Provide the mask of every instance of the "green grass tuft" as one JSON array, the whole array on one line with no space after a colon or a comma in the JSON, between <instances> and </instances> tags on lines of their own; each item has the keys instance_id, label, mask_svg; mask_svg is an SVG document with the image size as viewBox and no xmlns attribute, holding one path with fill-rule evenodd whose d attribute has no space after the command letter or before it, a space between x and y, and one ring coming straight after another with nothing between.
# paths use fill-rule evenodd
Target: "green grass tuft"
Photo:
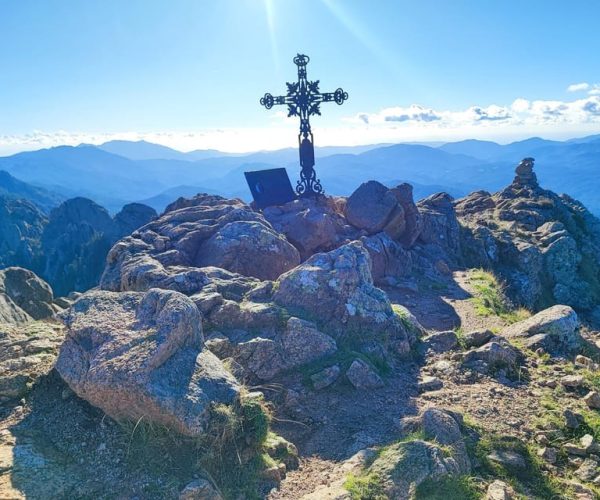
<instances>
[{"instance_id":1,"label":"green grass tuft","mask_svg":"<svg viewBox=\"0 0 600 500\"><path fill-rule=\"evenodd\" d=\"M428 479L423 482L417 487L415 498L418 500L476 500L482 497L482 493L476 481L470 476L448 476L438 480Z\"/></svg>"},{"instance_id":2,"label":"green grass tuft","mask_svg":"<svg viewBox=\"0 0 600 500\"><path fill-rule=\"evenodd\" d=\"M225 499L244 497L248 499L259 498L258 490L261 480L261 472L276 464L264 451L264 444L269 433L270 411L262 399L243 396L236 405L215 404L211 409L210 423L204 434L197 438L183 436L164 426L156 425L141 419L137 422L122 422L127 467L133 471L148 472L160 479L152 488L159 488L148 498L159 498L170 497L184 486L196 474L203 475L212 481ZM162 480L169 481L162 487Z\"/></svg>"},{"instance_id":3,"label":"green grass tuft","mask_svg":"<svg viewBox=\"0 0 600 500\"><path fill-rule=\"evenodd\" d=\"M517 438L511 436L499 435L485 432L481 427L465 422L465 426L471 430L466 441L470 456L475 458L475 461L478 465L476 471L485 479L492 480L496 478L502 479L510 483L517 492L529 498L543 499L556 498L562 498L564 488L557 480L545 474L542 469L542 461L537 455L534 448L525 444ZM514 451L523 457L527 465L523 470L513 468L492 461L487 456L494 451Z\"/></svg>"},{"instance_id":4,"label":"green grass tuft","mask_svg":"<svg viewBox=\"0 0 600 500\"><path fill-rule=\"evenodd\" d=\"M388 500L387 494L385 495L383 486L380 478L375 472L363 475L357 476L353 474L349 474L344 484L344 488L350 493L352 500Z\"/></svg>"},{"instance_id":5,"label":"green grass tuft","mask_svg":"<svg viewBox=\"0 0 600 500\"><path fill-rule=\"evenodd\" d=\"M493 316L500 317L510 324L523 320L531 316L530 312L523 308L513 308L505 293L505 286L498 279L495 275L482 269L472 270L469 276L473 286L474 291L474 295L471 300L473 303L477 314L484 317Z\"/></svg>"}]
</instances>

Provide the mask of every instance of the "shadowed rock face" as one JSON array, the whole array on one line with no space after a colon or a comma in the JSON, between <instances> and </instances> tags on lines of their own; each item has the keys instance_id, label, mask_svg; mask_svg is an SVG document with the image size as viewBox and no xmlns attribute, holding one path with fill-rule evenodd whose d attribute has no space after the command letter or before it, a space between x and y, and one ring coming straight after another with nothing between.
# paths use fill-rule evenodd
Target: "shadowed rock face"
<instances>
[{"instance_id":1,"label":"shadowed rock face","mask_svg":"<svg viewBox=\"0 0 600 500\"><path fill-rule=\"evenodd\" d=\"M370 235L384 230L393 237L398 237L403 233L406 225L402 206L398 204L396 197L387 187L376 181L368 181L360 186L348 199L345 212L347 220L356 228L364 230Z\"/></svg>"},{"instance_id":2,"label":"shadowed rock face","mask_svg":"<svg viewBox=\"0 0 600 500\"><path fill-rule=\"evenodd\" d=\"M422 230L420 231L418 241L428 248L438 247L444 250L449 257L456 261L460 262L462 255L460 227L457 220L455 210L453 206L454 199L446 193L439 193L430 196L418 202L417 206L421 215L422 223Z\"/></svg>"},{"instance_id":3,"label":"shadowed rock face","mask_svg":"<svg viewBox=\"0 0 600 500\"><path fill-rule=\"evenodd\" d=\"M57 308L53 303L53 292L49 285L30 270L16 267L11 267L0 271L0 323L21 324L34 320L46 319L52 317Z\"/></svg>"},{"instance_id":4,"label":"shadowed rock face","mask_svg":"<svg viewBox=\"0 0 600 500\"><path fill-rule=\"evenodd\" d=\"M455 205L462 229L463 248L467 265L471 267L483 267L494 270L506 281L509 295L519 303L533 309L541 309L556 303L569 305L579 310L590 310L600 301L600 221L576 201L566 195L558 195L539 186L533 170L533 159L527 158L517 166L515 181L505 189L495 194L479 191L457 201Z\"/></svg>"},{"instance_id":5,"label":"shadowed rock face","mask_svg":"<svg viewBox=\"0 0 600 500\"><path fill-rule=\"evenodd\" d=\"M124 206L120 212L115 215L113 220L116 227L115 231L118 237L120 238L130 234L137 229L154 219L157 215L156 211L152 208L146 205L139 203L131 203Z\"/></svg>"},{"instance_id":6,"label":"shadowed rock face","mask_svg":"<svg viewBox=\"0 0 600 500\"><path fill-rule=\"evenodd\" d=\"M353 242L328 253L316 254L301 265L280 277L274 297L274 303L313 318L341 337L357 335L359 341L366 345L372 340L382 343L387 337L398 353L408 352L410 340L400 320L393 312L389 300L384 292L374 286L370 268L371 264L369 254L360 242Z\"/></svg>"},{"instance_id":7,"label":"shadowed rock face","mask_svg":"<svg viewBox=\"0 0 600 500\"><path fill-rule=\"evenodd\" d=\"M38 320L48 318L54 314L54 310L52 306L53 298L53 293L51 288L47 283L32 272L24 268L11 267L0 272L0 290L9 297L23 310L34 319Z\"/></svg>"},{"instance_id":8,"label":"shadowed rock face","mask_svg":"<svg viewBox=\"0 0 600 500\"><path fill-rule=\"evenodd\" d=\"M58 295L65 295L72 291L84 291L97 285L103 269L105 257L114 242L134 229L150 221L156 214L153 209L140 204L127 205L112 219L104 208L85 198L76 198L68 200L52 211L42 237L42 250L46 263L42 274L53 286Z\"/></svg>"},{"instance_id":9,"label":"shadowed rock face","mask_svg":"<svg viewBox=\"0 0 600 500\"><path fill-rule=\"evenodd\" d=\"M10 266L23 266L39 272L42 263L40 242L44 227L47 223L47 218L38 208L28 201L0 196L0 268Z\"/></svg>"},{"instance_id":10,"label":"shadowed rock face","mask_svg":"<svg viewBox=\"0 0 600 500\"><path fill-rule=\"evenodd\" d=\"M145 293L136 292L118 293L99 291L88 293L78 300L64 316L67 334L55 367L76 394L102 409L114 419L130 419L136 421L141 418L173 428L186 435L197 436L204 432L210 418L210 405L219 403L230 404L236 401L239 395L239 385L215 356L204 348L200 314L192 301L180 293L155 289Z\"/></svg>"},{"instance_id":11,"label":"shadowed rock face","mask_svg":"<svg viewBox=\"0 0 600 500\"><path fill-rule=\"evenodd\" d=\"M157 215L153 209L137 203L127 205L112 219L106 210L90 200L83 198L76 198L66 201L54 209L48 217L28 201L0 196L0 267L19 266L32 270L49 282L58 296L66 295L72 291L84 291L97 285L103 269L106 255L114 242L153 219Z\"/></svg>"}]
</instances>

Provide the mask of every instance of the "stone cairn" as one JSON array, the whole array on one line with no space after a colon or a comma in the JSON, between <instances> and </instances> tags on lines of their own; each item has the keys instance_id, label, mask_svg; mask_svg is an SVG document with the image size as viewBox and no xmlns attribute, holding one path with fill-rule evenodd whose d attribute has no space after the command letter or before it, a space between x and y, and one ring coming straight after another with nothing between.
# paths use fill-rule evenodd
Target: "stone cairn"
<instances>
[{"instance_id":1,"label":"stone cairn","mask_svg":"<svg viewBox=\"0 0 600 500\"><path fill-rule=\"evenodd\" d=\"M529 157L525 158L520 162L515 171L516 175L513 181L513 185L521 187L529 187L534 188L538 187L538 184L536 175L533 171L534 165L534 158Z\"/></svg>"}]
</instances>

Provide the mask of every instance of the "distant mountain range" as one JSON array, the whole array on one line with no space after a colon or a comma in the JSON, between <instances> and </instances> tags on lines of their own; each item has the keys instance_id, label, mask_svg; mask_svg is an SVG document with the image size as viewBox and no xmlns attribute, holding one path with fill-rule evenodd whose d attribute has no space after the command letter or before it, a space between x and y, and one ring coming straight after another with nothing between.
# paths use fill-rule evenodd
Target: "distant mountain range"
<instances>
[{"instance_id":1,"label":"distant mountain range","mask_svg":"<svg viewBox=\"0 0 600 500\"><path fill-rule=\"evenodd\" d=\"M43 188L34 186L19 180L4 171L0 171L0 196L15 199L25 199L33 203L41 210L47 214L53 208L66 199L59 194Z\"/></svg>"},{"instance_id":2,"label":"distant mountain range","mask_svg":"<svg viewBox=\"0 0 600 500\"><path fill-rule=\"evenodd\" d=\"M212 150L201 150L185 153L147 142L112 141L99 146L83 145L77 147L63 146L0 158L0 169L7 172L17 180L27 183L38 193L46 193L46 206L67 197L85 196L116 212L126 203L137 201L148 204L160 212L171 200L199 192L206 192L250 199L243 172L285 166L294 185L297 177L297 151L293 148L247 154L230 154ZM488 141L469 140L445 144L404 144L317 148L317 172L328 194L348 195L362 182L373 178L389 185L403 181L413 183L417 199L442 190L456 196L462 196L479 189L494 191L512 181L515 165L524 157L536 157L536 169L541 185L558 192L564 192L581 201L596 213L600 215L600 135L565 141L553 141L535 138L503 145ZM30 199L36 193L23 191L22 196Z\"/></svg>"}]
</instances>

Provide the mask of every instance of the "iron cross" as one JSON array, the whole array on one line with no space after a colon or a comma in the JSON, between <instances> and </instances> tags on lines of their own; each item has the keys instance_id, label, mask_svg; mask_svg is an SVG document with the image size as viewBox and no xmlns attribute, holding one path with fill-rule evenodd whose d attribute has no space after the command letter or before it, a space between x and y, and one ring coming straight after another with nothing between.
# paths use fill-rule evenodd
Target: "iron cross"
<instances>
[{"instance_id":1,"label":"iron cross","mask_svg":"<svg viewBox=\"0 0 600 500\"><path fill-rule=\"evenodd\" d=\"M340 106L348 97L348 93L339 87L335 92L321 93L319 89L319 80L313 81L308 81L306 67L310 59L305 54L299 54L292 60L298 66L298 82L287 83L287 95L275 97L267 92L259 103L269 110L275 105L288 105L288 117L298 116L300 120L300 132L298 136L300 165L301 165L300 179L297 183L296 192L299 196L311 196L323 193L323 188L314 169L315 164L313 135L311 129L309 119L310 115L321 115L320 106L322 102L335 102Z\"/></svg>"}]
</instances>

